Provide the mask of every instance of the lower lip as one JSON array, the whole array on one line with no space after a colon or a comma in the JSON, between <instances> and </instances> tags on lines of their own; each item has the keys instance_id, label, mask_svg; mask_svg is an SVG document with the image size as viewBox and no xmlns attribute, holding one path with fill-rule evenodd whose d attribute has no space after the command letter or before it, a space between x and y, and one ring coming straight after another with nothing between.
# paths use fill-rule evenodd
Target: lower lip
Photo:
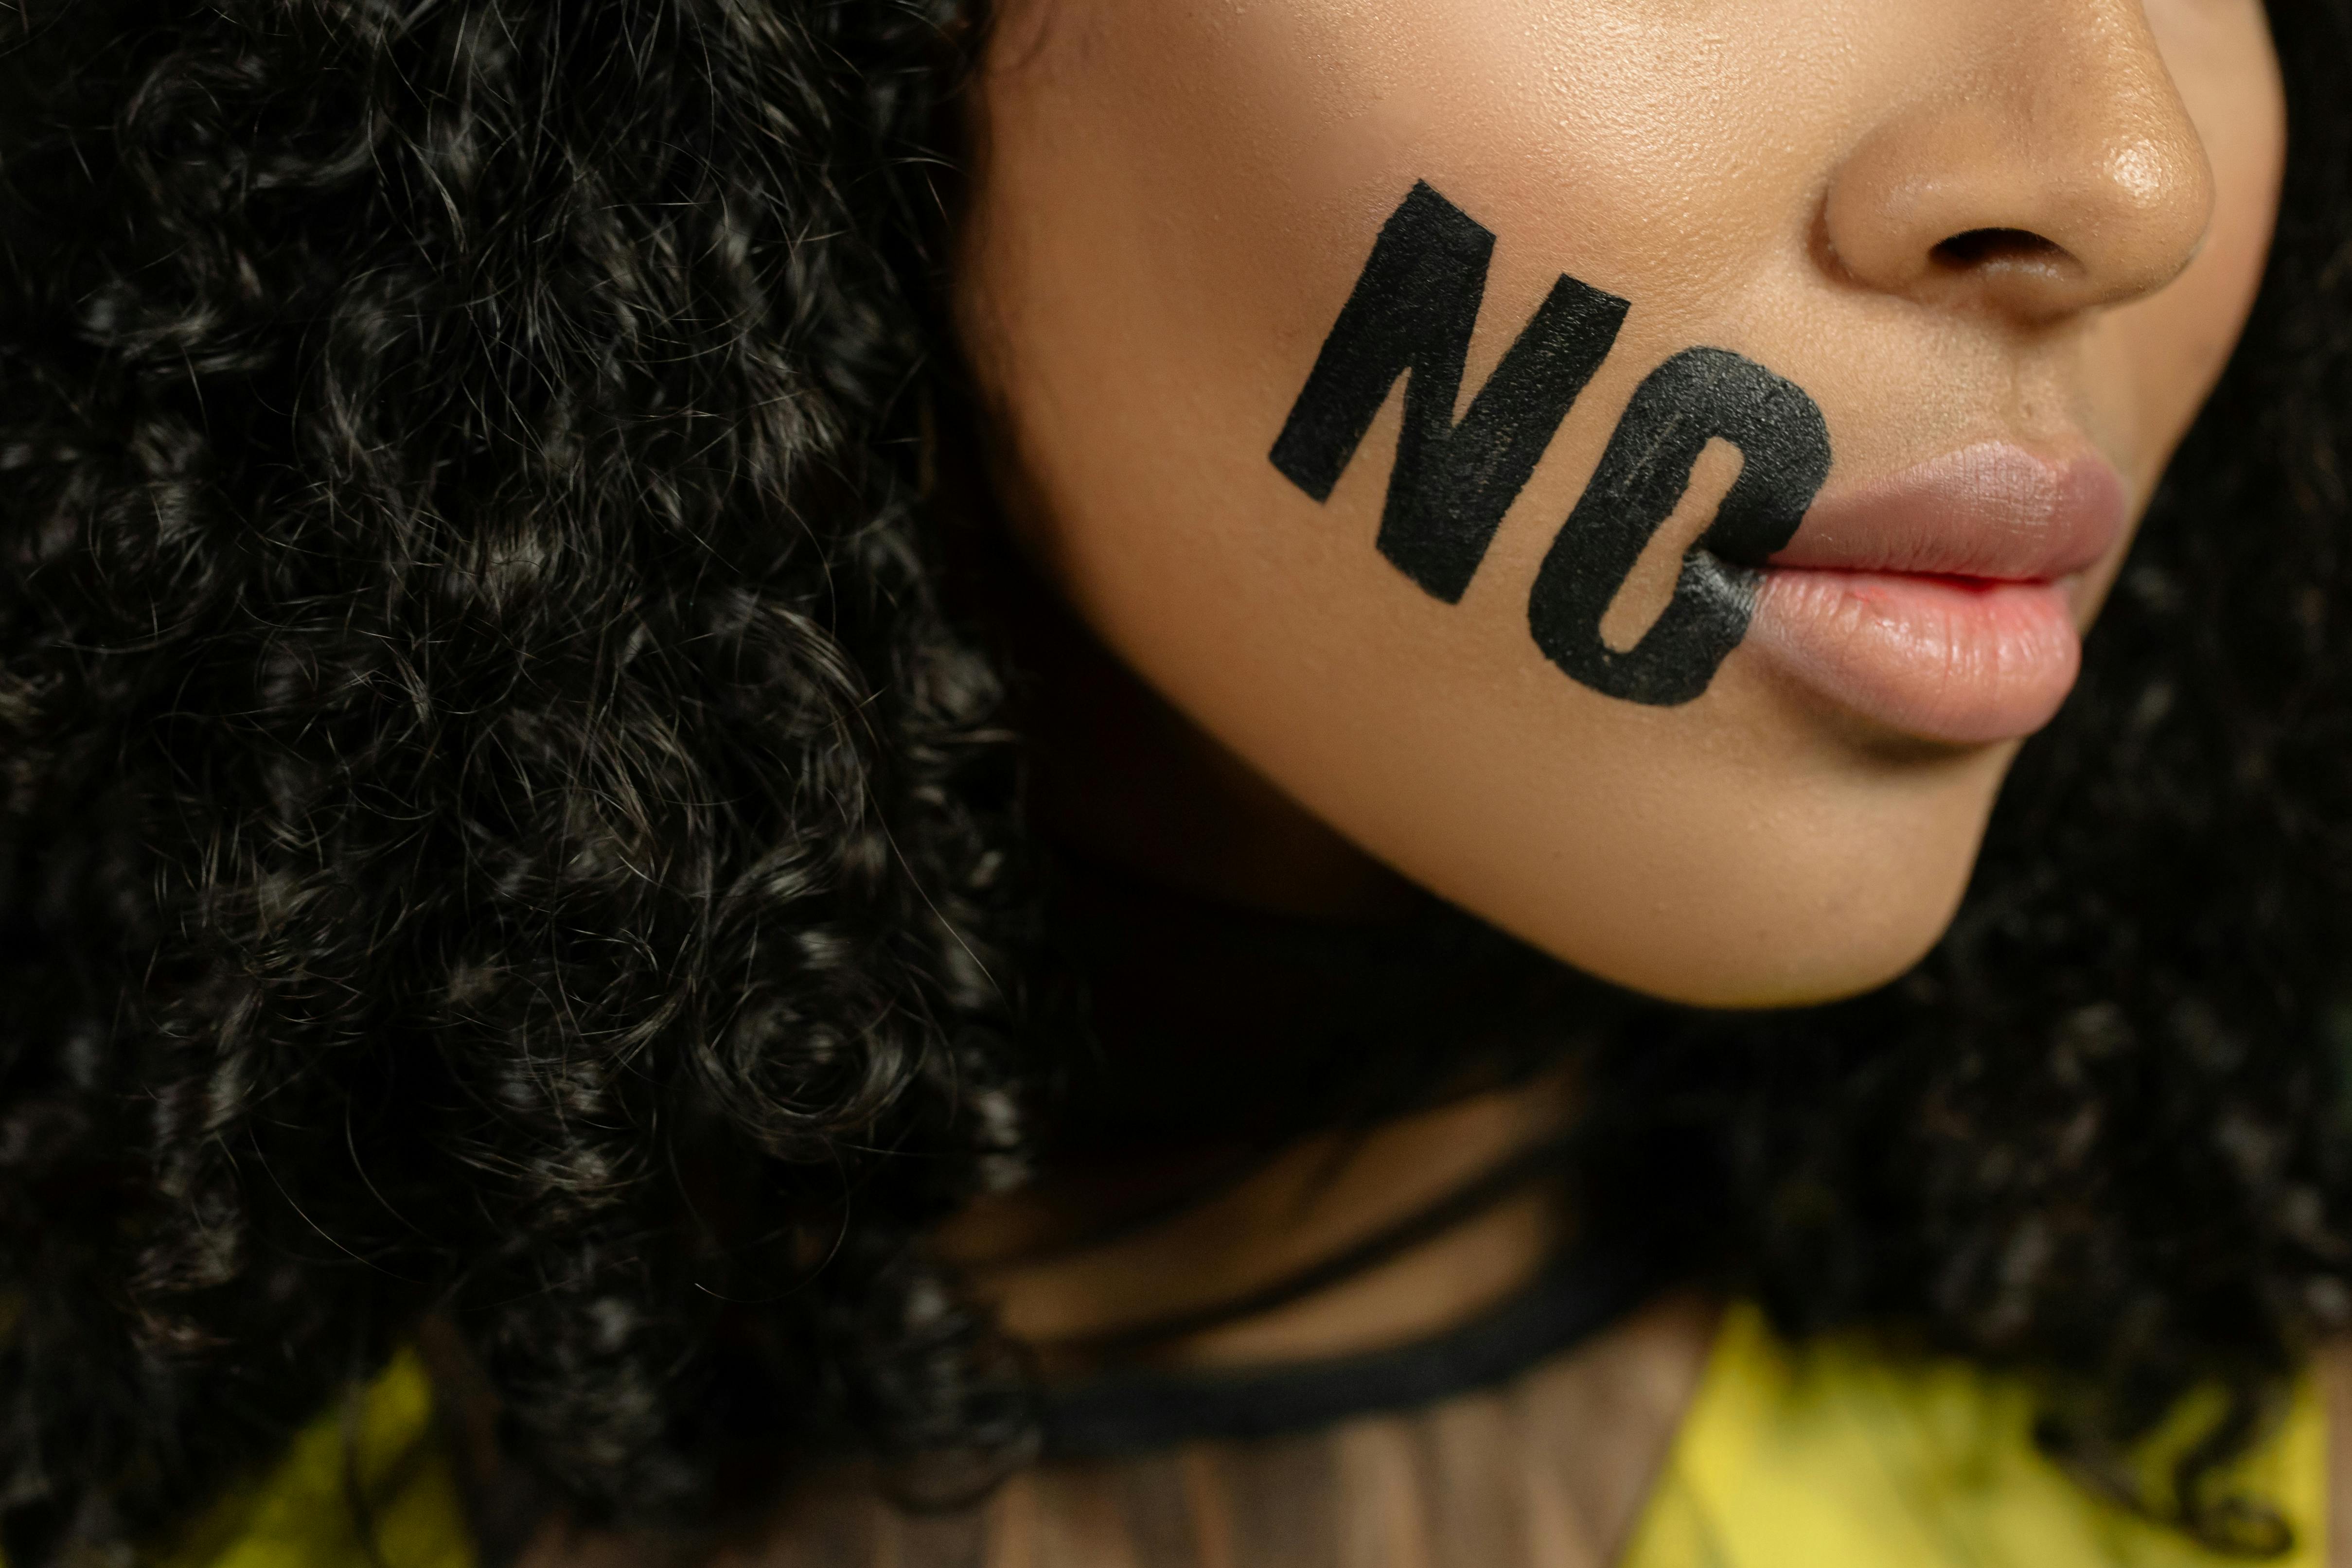
<instances>
[{"instance_id":1,"label":"lower lip","mask_svg":"<svg viewBox=\"0 0 2352 1568\"><path fill-rule=\"evenodd\" d=\"M2069 593L2063 582L1994 580L1812 569L1767 568L1748 643L1798 682L1859 716L1914 737L1969 746L2021 737L2046 725L2063 701L2080 671L2081 645Z\"/></svg>"}]
</instances>

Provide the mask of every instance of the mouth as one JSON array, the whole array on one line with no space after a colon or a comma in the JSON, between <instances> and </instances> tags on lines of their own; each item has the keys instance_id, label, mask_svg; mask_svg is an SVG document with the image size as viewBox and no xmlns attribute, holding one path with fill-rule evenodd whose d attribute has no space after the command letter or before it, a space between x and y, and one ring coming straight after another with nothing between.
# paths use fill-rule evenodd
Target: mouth
<instances>
[{"instance_id":1,"label":"mouth","mask_svg":"<svg viewBox=\"0 0 2352 1568\"><path fill-rule=\"evenodd\" d=\"M1849 711L1914 737L1963 746L2019 738L2048 723L2080 672L2083 583L2125 536L2127 505L2121 477L2095 455L2050 460L2010 443L1973 444L1817 501L1789 546L1767 561L1748 642L1789 676Z\"/></svg>"}]
</instances>

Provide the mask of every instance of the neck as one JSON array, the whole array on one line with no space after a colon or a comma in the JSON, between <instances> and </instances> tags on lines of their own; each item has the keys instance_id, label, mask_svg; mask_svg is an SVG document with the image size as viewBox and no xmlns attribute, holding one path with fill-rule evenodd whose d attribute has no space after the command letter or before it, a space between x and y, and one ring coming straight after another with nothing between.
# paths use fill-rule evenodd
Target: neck
<instances>
[{"instance_id":1,"label":"neck","mask_svg":"<svg viewBox=\"0 0 2352 1568\"><path fill-rule=\"evenodd\" d=\"M1447 1227L1294 1300L1181 1332L1131 1335L1250 1297L1358 1246L1554 1135L1566 1116L1558 1078L1477 1094L1415 1113L1450 1062L1479 1059L1481 1010L1528 980L1526 956L1498 940L1444 925L1429 901L1291 800L1150 690L1036 583L1017 571L994 587L1017 661L1033 674L1023 725L1034 742L1032 803L1040 833L1064 850L1059 924L1087 983L1096 1052L1076 1051L1057 1161L1040 1183L967 1213L941 1237L1012 1334L1035 1347L1048 1366L1075 1372L1113 1358L1207 1365L1339 1354L1403 1343L1449 1327L1525 1284L1559 1243L1562 1222L1550 1185L1527 1181ZM1297 1139L1296 1129L1338 1124L1354 1130Z\"/></svg>"},{"instance_id":2,"label":"neck","mask_svg":"<svg viewBox=\"0 0 2352 1568\"><path fill-rule=\"evenodd\" d=\"M1181 1162L1098 1155L1074 1162L1035 1186L971 1210L942 1239L1012 1335L1034 1348L1049 1371L1076 1375L1115 1361L1204 1368L1307 1360L1391 1347L1441 1333L1523 1288L1559 1244L1565 1221L1552 1183L1506 1184L1456 1223L1438 1227L1294 1298L1227 1318L1222 1306L1291 1294L1277 1288L1374 1241L1553 1140L1566 1117L1565 1091L1557 1077L1388 1122L1367 1132L1313 1135L1257 1160L1238 1149ZM1159 1212L1157 1221L1124 1227L1121 1215Z\"/></svg>"}]
</instances>

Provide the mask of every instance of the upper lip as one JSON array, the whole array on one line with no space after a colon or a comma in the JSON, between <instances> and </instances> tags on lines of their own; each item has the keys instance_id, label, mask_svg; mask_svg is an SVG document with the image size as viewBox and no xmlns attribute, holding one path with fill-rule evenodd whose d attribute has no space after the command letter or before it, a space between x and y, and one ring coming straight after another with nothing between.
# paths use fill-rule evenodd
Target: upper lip
<instances>
[{"instance_id":1,"label":"upper lip","mask_svg":"<svg viewBox=\"0 0 2352 1568\"><path fill-rule=\"evenodd\" d=\"M2087 570L2111 551L2125 529L2126 505L2122 481L2109 464L2088 452L2060 458L2044 457L2011 442L1994 441L1962 447L1885 476L1825 496L1811 507L1788 546L1769 559L1773 567L1927 575L2009 581L2053 581Z\"/></svg>"}]
</instances>

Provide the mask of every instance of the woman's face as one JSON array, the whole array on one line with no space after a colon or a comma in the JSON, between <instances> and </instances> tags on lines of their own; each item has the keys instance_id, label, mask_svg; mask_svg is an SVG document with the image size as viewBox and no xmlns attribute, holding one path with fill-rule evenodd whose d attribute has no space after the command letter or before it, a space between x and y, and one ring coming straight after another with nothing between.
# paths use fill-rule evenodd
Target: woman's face
<instances>
[{"instance_id":1,"label":"woman's face","mask_svg":"<svg viewBox=\"0 0 2352 1568\"><path fill-rule=\"evenodd\" d=\"M1320 819L1405 875L1591 972L1665 997L1719 1005L1799 1002L1868 988L1910 965L1948 921L2014 746L2054 711L2151 488L2230 353L2263 270L2285 135L2276 67L2257 0L1005 0L977 99L979 156L958 298L1017 530L1087 622L1171 704Z\"/></svg>"}]
</instances>

